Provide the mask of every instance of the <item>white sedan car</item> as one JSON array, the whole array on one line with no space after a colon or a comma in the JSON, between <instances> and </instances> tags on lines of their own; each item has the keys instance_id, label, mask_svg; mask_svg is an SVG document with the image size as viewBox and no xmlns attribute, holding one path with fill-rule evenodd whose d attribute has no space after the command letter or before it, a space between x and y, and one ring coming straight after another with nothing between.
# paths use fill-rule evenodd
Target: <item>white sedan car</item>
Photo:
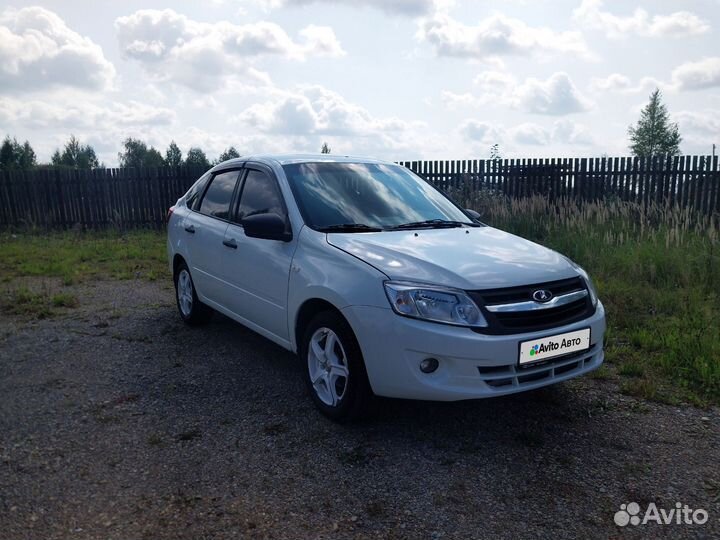
<instances>
[{"instance_id":1,"label":"white sedan car","mask_svg":"<svg viewBox=\"0 0 720 540\"><path fill-rule=\"evenodd\" d=\"M482 224L474 212L459 207L439 191L404 167L383 161L323 155L249 156L221 163L200 178L169 212L167 247L180 315L187 324L203 323L217 310L300 356L312 398L321 412L336 420L355 418L366 412L374 396L432 400L458 400L491 397L533 389L572 378L598 368L603 361L604 309L586 272L566 257L532 242Z\"/></svg>"}]
</instances>

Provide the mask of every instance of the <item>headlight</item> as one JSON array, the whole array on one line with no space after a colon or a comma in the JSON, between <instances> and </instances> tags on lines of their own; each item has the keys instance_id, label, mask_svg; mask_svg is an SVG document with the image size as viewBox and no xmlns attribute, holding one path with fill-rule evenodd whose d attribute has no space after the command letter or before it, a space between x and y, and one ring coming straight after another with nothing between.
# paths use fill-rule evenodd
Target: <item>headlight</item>
<instances>
[{"instance_id":1,"label":"headlight","mask_svg":"<svg viewBox=\"0 0 720 540\"><path fill-rule=\"evenodd\" d=\"M394 311L401 315L430 321L462 326L485 327L487 323L479 308L465 292L456 289L404 282L395 282L389 281L384 283L387 296Z\"/></svg>"},{"instance_id":2,"label":"headlight","mask_svg":"<svg viewBox=\"0 0 720 540\"><path fill-rule=\"evenodd\" d=\"M593 307L596 307L598 302L598 297L596 289L592 280L587 272L581 267L576 263L570 259L566 257L566 259L577 272L582 276L586 283L590 296Z\"/></svg>"}]
</instances>

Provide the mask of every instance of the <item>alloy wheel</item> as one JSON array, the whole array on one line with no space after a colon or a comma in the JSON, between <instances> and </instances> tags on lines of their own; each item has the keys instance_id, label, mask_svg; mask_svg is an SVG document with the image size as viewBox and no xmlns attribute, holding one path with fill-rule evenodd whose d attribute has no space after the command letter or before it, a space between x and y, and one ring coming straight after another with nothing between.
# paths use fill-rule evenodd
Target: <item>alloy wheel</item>
<instances>
[{"instance_id":1,"label":"alloy wheel","mask_svg":"<svg viewBox=\"0 0 720 540\"><path fill-rule=\"evenodd\" d=\"M181 313L184 317L188 317L192 314L193 300L193 287L189 272L183 268L178 275L177 290L177 295Z\"/></svg>"},{"instance_id":2,"label":"alloy wheel","mask_svg":"<svg viewBox=\"0 0 720 540\"><path fill-rule=\"evenodd\" d=\"M311 384L319 399L328 406L336 406L343 398L347 389L349 376L348 361L344 348L336 333L326 327L321 327L314 332L310 339L307 356L308 366Z\"/></svg>"}]
</instances>

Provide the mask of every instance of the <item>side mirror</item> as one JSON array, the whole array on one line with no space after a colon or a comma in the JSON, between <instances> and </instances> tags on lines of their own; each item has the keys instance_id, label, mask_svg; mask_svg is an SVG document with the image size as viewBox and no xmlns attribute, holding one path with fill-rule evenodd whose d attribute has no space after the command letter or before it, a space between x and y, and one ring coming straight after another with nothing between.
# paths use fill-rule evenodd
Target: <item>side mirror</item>
<instances>
[{"instance_id":1,"label":"side mirror","mask_svg":"<svg viewBox=\"0 0 720 540\"><path fill-rule=\"evenodd\" d=\"M241 222L245 233L248 237L289 242L293 237L292 232L286 231L286 222L278 215L274 213L265 213L248 216L242 219Z\"/></svg>"},{"instance_id":2,"label":"side mirror","mask_svg":"<svg viewBox=\"0 0 720 540\"><path fill-rule=\"evenodd\" d=\"M477 211L470 209L464 209L465 213L472 219L476 221L480 221L481 216Z\"/></svg>"}]
</instances>

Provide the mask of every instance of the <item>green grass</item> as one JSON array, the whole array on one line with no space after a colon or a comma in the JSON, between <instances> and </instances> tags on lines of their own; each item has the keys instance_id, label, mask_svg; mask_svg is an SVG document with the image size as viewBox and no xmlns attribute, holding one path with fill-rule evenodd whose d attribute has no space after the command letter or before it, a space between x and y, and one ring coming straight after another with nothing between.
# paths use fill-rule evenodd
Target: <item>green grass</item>
<instances>
[{"instance_id":1,"label":"green grass","mask_svg":"<svg viewBox=\"0 0 720 540\"><path fill-rule=\"evenodd\" d=\"M683 401L699 405L720 404L720 226L717 219L697 216L688 211L655 207L645 210L641 206L614 201L580 206L572 202L556 205L538 197L517 201L482 194L464 200L464 206L478 209L487 223L546 245L570 257L586 268L594 278L607 312L606 357L609 365L595 376L604 379L619 378L621 390L628 394L654 400L673 403ZM164 233L138 231L120 235L116 233L66 233L14 235L0 234L0 282L23 276L57 277L67 284L93 279L157 279L167 275ZM3 303L20 312L42 317L51 315L53 308L74 306L78 300L60 293L55 295L41 294L25 289L4 293Z\"/></svg>"},{"instance_id":2,"label":"green grass","mask_svg":"<svg viewBox=\"0 0 720 540\"><path fill-rule=\"evenodd\" d=\"M43 319L50 317L54 314L47 294L43 292L36 292L32 291L26 287L21 287L17 289L4 292L0 300L0 309L10 314L28 316L32 318Z\"/></svg>"},{"instance_id":3,"label":"green grass","mask_svg":"<svg viewBox=\"0 0 720 540\"><path fill-rule=\"evenodd\" d=\"M56 312L55 308L73 308L78 307L79 303L76 297L68 293L50 294L46 286L44 285L37 290L32 290L25 286L7 289L0 294L0 310L10 314L27 316L31 318L42 319L53 316Z\"/></svg>"},{"instance_id":4,"label":"green grass","mask_svg":"<svg viewBox=\"0 0 720 540\"><path fill-rule=\"evenodd\" d=\"M93 279L130 279L138 277L152 280L166 275L167 269L164 232L137 231L122 235L111 232L67 233L0 235L0 281L7 282L17 277L28 276L57 277L66 285ZM61 298L56 301L62 304Z\"/></svg>"},{"instance_id":5,"label":"green grass","mask_svg":"<svg viewBox=\"0 0 720 540\"><path fill-rule=\"evenodd\" d=\"M51 302L54 307L60 307L73 308L78 306L79 302L77 298L69 293L64 292L55 294L50 298Z\"/></svg>"},{"instance_id":6,"label":"green grass","mask_svg":"<svg viewBox=\"0 0 720 540\"><path fill-rule=\"evenodd\" d=\"M516 201L485 195L465 202L467 206L477 208L488 224L539 242L568 256L583 266L594 279L607 313L606 357L620 378L622 392L663 402L686 401L701 405L720 402L720 226L717 219L694 215L688 211L653 206L648 211L637 205L616 201L580 206L572 202L556 205L538 197Z\"/></svg>"}]
</instances>

